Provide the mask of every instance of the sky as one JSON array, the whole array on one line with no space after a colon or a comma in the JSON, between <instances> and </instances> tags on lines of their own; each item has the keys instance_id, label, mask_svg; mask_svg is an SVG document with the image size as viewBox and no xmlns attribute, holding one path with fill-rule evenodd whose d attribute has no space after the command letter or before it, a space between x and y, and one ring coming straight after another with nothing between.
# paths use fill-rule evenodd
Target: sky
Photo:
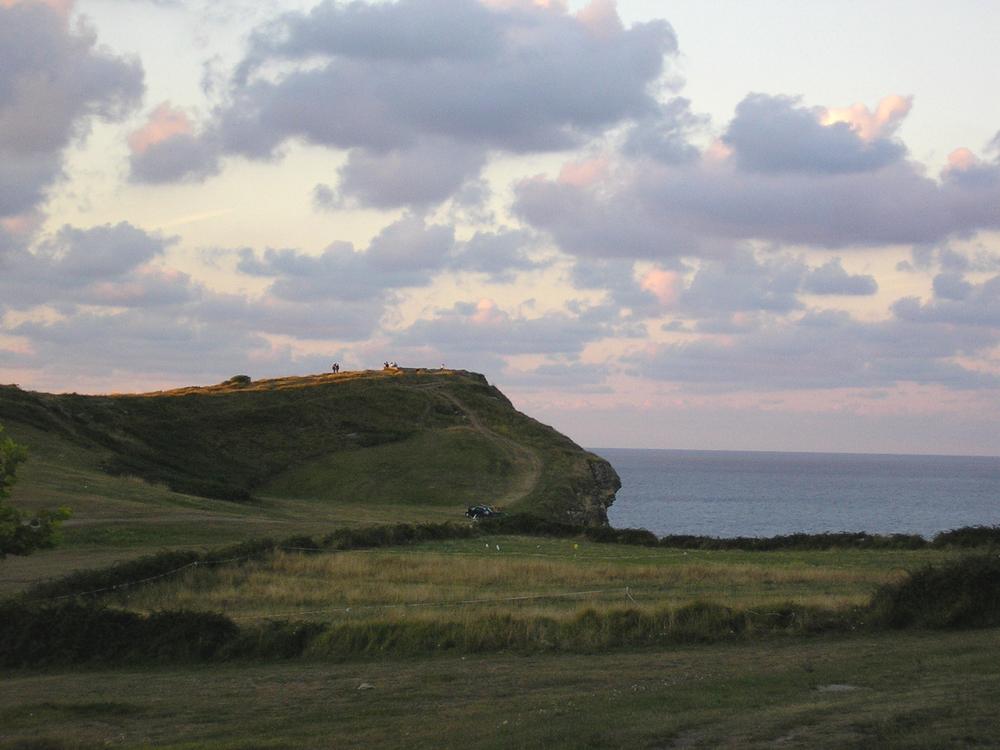
<instances>
[{"instance_id":1,"label":"sky","mask_svg":"<svg viewBox=\"0 0 1000 750\"><path fill-rule=\"evenodd\" d=\"M481 371L524 411L590 447L828 451L1000 455L1000 98L995 95L1000 12L992 2L725 0L590 0L398 0L391 2L200 0L0 0L0 381L50 392L135 392L218 382L236 374L264 377L380 367L382 362Z\"/></svg>"}]
</instances>

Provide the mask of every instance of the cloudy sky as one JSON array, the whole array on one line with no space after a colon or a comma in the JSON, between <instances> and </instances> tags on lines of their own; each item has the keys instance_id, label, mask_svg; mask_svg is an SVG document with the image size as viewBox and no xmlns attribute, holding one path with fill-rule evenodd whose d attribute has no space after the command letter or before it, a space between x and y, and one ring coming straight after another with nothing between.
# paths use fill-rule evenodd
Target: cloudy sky
<instances>
[{"instance_id":1,"label":"cloudy sky","mask_svg":"<svg viewBox=\"0 0 1000 750\"><path fill-rule=\"evenodd\" d=\"M995 95L1000 13L991 0L804 3L797 0L591 0L401 0L375 3L320 0L0 0L0 381L46 391L121 392L217 382L240 372L258 377L377 367L388 358L406 366L451 366L483 372L525 410L588 446L1000 454L1000 98Z\"/></svg>"}]
</instances>

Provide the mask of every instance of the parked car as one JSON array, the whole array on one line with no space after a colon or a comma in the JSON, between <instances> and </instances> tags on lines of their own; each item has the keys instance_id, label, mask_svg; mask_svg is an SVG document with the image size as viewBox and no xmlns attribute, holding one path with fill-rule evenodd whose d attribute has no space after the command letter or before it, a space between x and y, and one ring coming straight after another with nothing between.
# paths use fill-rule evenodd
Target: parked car
<instances>
[{"instance_id":1,"label":"parked car","mask_svg":"<svg viewBox=\"0 0 1000 750\"><path fill-rule=\"evenodd\" d=\"M481 518L490 517L502 516L503 512L491 506L485 505L472 505L474 506L469 506L465 514L468 517L473 520L477 520Z\"/></svg>"}]
</instances>

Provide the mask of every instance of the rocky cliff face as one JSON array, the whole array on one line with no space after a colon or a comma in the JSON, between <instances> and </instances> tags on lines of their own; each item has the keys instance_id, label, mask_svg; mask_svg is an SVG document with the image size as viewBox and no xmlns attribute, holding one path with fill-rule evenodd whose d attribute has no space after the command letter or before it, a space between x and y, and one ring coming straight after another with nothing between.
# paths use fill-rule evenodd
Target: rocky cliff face
<instances>
[{"instance_id":1,"label":"rocky cliff face","mask_svg":"<svg viewBox=\"0 0 1000 750\"><path fill-rule=\"evenodd\" d=\"M564 521L577 525L596 526L608 524L607 510L613 503L616 497L616 493L621 487L620 477L609 462L593 454L589 454L585 460L586 472L573 486L574 503L564 511Z\"/></svg>"}]
</instances>

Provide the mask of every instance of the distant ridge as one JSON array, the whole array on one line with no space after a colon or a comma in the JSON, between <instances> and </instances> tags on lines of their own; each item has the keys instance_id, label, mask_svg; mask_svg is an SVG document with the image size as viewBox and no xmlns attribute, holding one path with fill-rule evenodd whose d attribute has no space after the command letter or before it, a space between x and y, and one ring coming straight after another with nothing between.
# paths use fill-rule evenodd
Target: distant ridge
<instances>
[{"instance_id":1,"label":"distant ridge","mask_svg":"<svg viewBox=\"0 0 1000 750\"><path fill-rule=\"evenodd\" d=\"M105 472L166 484L174 491L240 502L252 502L270 497L293 498L323 503L354 502L459 507L480 502L559 521L591 525L607 525L606 511L621 483L609 462L584 450L557 431L521 413L482 375L462 370L389 368L253 381L241 375L219 384L138 394L58 395L25 391L15 386L0 386L0 422L48 431L96 453Z\"/></svg>"}]
</instances>

